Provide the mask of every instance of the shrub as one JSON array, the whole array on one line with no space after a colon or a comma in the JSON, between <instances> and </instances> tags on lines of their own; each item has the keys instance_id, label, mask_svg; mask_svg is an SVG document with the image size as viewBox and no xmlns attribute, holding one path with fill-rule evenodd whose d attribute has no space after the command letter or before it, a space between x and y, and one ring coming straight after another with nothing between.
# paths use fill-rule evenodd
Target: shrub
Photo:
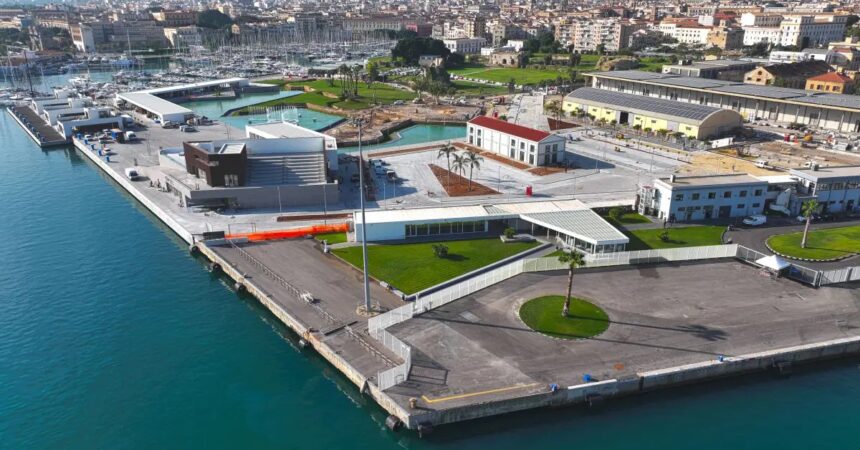
<instances>
[{"instance_id":1,"label":"shrub","mask_svg":"<svg viewBox=\"0 0 860 450\"><path fill-rule=\"evenodd\" d=\"M448 256L449 248L445 245L440 243L438 244L433 244L432 246L434 254L437 258L445 258Z\"/></svg>"},{"instance_id":2,"label":"shrub","mask_svg":"<svg viewBox=\"0 0 860 450\"><path fill-rule=\"evenodd\" d=\"M614 207L609 210L608 215L610 218L619 223L624 213L624 209L620 207Z\"/></svg>"},{"instance_id":3,"label":"shrub","mask_svg":"<svg viewBox=\"0 0 860 450\"><path fill-rule=\"evenodd\" d=\"M668 242L670 238L668 230L664 230L659 236L660 240L664 242Z\"/></svg>"},{"instance_id":4,"label":"shrub","mask_svg":"<svg viewBox=\"0 0 860 450\"><path fill-rule=\"evenodd\" d=\"M506 238L511 239L515 236L516 232L517 231L513 228L509 227L505 229L503 233Z\"/></svg>"}]
</instances>

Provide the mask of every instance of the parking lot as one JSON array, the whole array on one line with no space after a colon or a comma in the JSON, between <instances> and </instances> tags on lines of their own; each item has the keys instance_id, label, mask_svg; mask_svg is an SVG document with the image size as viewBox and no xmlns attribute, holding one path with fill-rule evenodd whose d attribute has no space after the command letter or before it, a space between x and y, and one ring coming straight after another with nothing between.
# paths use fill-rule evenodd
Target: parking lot
<instances>
[{"instance_id":1,"label":"parking lot","mask_svg":"<svg viewBox=\"0 0 860 450\"><path fill-rule=\"evenodd\" d=\"M734 356L852 336L860 335L860 291L857 284L815 289L793 281L765 276L758 269L736 261L651 265L602 270L581 270L575 277L573 295L591 301L605 310L612 322L606 332L585 340L564 340L547 337L528 328L519 318L518 309L527 300L545 295L564 294L567 282L566 272L533 273L520 275L397 325L390 330L413 347L413 366L410 381L391 389L396 395L451 399L437 403L445 407L457 406L460 401L486 401L523 394L530 389L544 389L550 382L565 386L581 383L586 373L596 380L618 378L638 372L714 360L721 355ZM477 398L459 394L481 392Z\"/></svg>"}]
</instances>

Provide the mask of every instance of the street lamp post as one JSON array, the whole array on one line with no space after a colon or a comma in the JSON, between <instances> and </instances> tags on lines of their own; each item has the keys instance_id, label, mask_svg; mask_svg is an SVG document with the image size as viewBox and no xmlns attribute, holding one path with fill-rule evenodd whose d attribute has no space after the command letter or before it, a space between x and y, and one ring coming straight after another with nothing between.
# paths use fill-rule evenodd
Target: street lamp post
<instances>
[{"instance_id":1,"label":"street lamp post","mask_svg":"<svg viewBox=\"0 0 860 450\"><path fill-rule=\"evenodd\" d=\"M366 232L365 201L364 166L364 161L362 149L362 133L363 119L359 117L354 120L358 128L359 173L360 195L361 223L361 238L362 246L363 268L364 307L365 313L370 314L372 310L368 274L368 262Z\"/></svg>"}]
</instances>

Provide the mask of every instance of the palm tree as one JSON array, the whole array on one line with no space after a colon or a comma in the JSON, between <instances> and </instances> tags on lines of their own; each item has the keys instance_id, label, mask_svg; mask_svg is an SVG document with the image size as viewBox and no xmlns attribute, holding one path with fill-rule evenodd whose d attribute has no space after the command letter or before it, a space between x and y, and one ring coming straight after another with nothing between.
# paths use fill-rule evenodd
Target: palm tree
<instances>
[{"instance_id":1,"label":"palm tree","mask_svg":"<svg viewBox=\"0 0 860 450\"><path fill-rule=\"evenodd\" d=\"M558 261L568 265L568 282L567 293L563 307L562 313L562 317L568 317L569 310L570 306L572 286L573 282L574 270L585 265L585 261L582 254L575 251L568 252L562 252L558 257Z\"/></svg>"},{"instance_id":2,"label":"palm tree","mask_svg":"<svg viewBox=\"0 0 860 450\"><path fill-rule=\"evenodd\" d=\"M559 121L559 116L562 110L559 104L560 103L556 101L552 101L545 105L545 111L550 114L554 118L556 122L556 126L558 126L557 122Z\"/></svg>"},{"instance_id":3,"label":"palm tree","mask_svg":"<svg viewBox=\"0 0 860 450\"><path fill-rule=\"evenodd\" d=\"M469 191L471 191L471 184L473 172L474 168L480 169L480 165L483 161L483 158L473 151L468 151L465 156L465 160L469 167Z\"/></svg>"},{"instance_id":4,"label":"palm tree","mask_svg":"<svg viewBox=\"0 0 860 450\"><path fill-rule=\"evenodd\" d=\"M447 183L450 187L451 160L451 155L455 153L455 147L448 142L448 143L438 150L437 158L442 158L440 157L445 156L447 160L448 177Z\"/></svg>"},{"instance_id":5,"label":"palm tree","mask_svg":"<svg viewBox=\"0 0 860 450\"><path fill-rule=\"evenodd\" d=\"M466 159L463 155L459 154L454 154L454 160L451 166L453 170L457 171L457 173L461 175L462 180L462 174L464 174L468 163ZM449 185L450 187L450 182Z\"/></svg>"},{"instance_id":6,"label":"palm tree","mask_svg":"<svg viewBox=\"0 0 860 450\"><path fill-rule=\"evenodd\" d=\"M817 200L813 199L805 201L802 205L802 216L806 218L801 244L801 248L806 248L807 241L807 237L813 216L818 210L820 205Z\"/></svg>"}]
</instances>

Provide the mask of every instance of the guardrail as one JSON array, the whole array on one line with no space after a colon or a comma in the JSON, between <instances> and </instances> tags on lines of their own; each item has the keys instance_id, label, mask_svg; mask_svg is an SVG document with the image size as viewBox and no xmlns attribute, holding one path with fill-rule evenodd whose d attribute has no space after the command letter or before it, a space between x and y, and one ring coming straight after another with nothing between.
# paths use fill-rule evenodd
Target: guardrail
<instances>
[{"instance_id":1,"label":"guardrail","mask_svg":"<svg viewBox=\"0 0 860 450\"><path fill-rule=\"evenodd\" d=\"M855 281L860 281L860 266L853 266L844 268L825 271L820 271L819 285L823 285Z\"/></svg>"}]
</instances>

